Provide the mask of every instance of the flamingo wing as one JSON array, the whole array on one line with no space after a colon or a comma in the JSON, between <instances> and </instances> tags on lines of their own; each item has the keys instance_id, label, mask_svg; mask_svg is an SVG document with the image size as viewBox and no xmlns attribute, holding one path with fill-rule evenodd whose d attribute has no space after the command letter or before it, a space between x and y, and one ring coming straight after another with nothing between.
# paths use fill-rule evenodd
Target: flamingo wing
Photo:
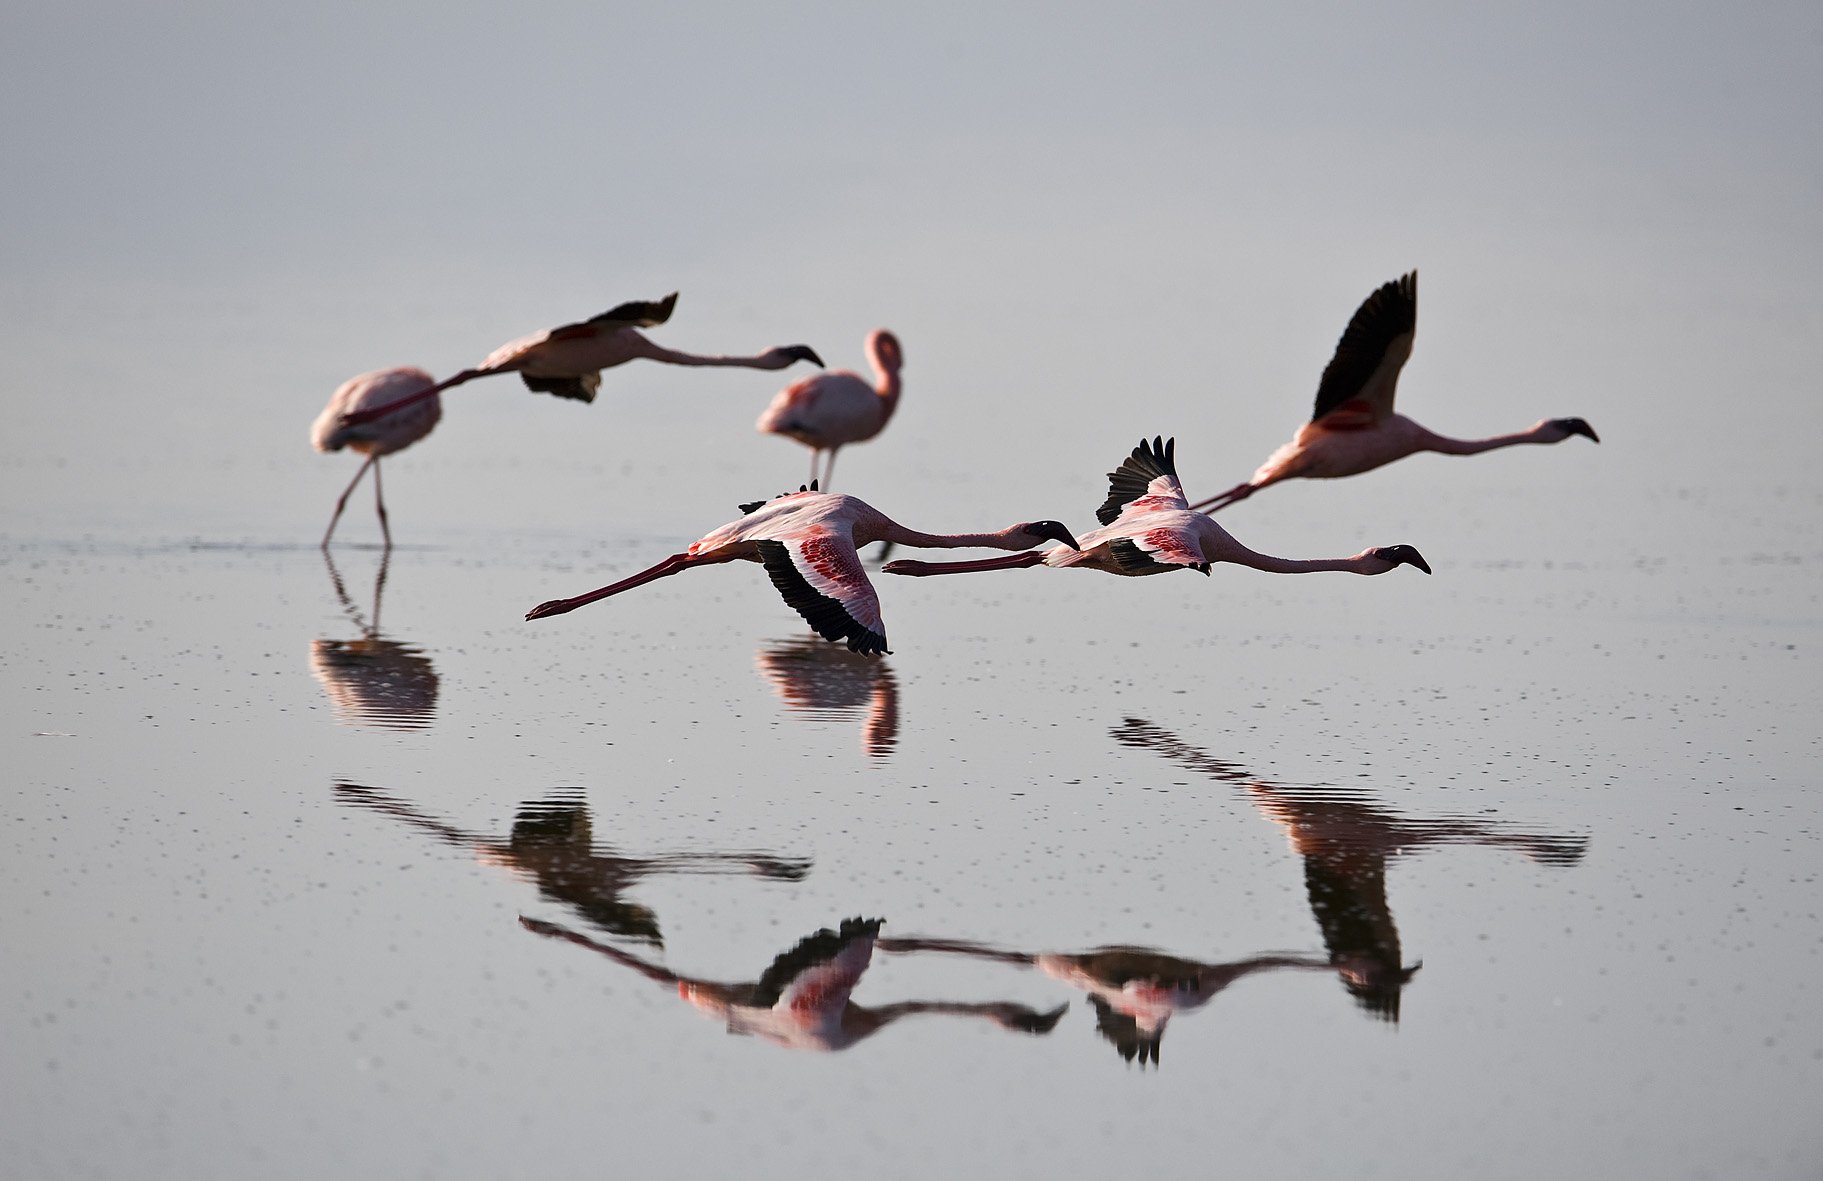
<instances>
[{"instance_id":1,"label":"flamingo wing","mask_svg":"<svg viewBox=\"0 0 1823 1181\"><path fill-rule=\"evenodd\" d=\"M1175 439L1164 440L1160 436L1149 443L1143 439L1118 469L1108 475L1110 491L1107 499L1097 511L1097 517L1103 525L1111 524L1130 506L1145 510L1187 509L1188 504L1175 468L1174 457Z\"/></svg>"},{"instance_id":2,"label":"flamingo wing","mask_svg":"<svg viewBox=\"0 0 1823 1181\"><path fill-rule=\"evenodd\" d=\"M782 1006L791 1011L827 1013L841 1010L848 1002L851 992L868 966L883 919L846 918L838 930L822 929L777 957L753 987L752 997L742 999L757 1007L775 1008Z\"/></svg>"},{"instance_id":3,"label":"flamingo wing","mask_svg":"<svg viewBox=\"0 0 1823 1181\"><path fill-rule=\"evenodd\" d=\"M1360 305L1342 335L1321 379L1311 420L1336 429L1359 429L1382 421L1393 413L1397 379L1411 352L1415 330L1417 271L1382 285Z\"/></svg>"},{"instance_id":4,"label":"flamingo wing","mask_svg":"<svg viewBox=\"0 0 1823 1181\"><path fill-rule=\"evenodd\" d=\"M851 540L829 530L820 530L781 540L755 539L762 563L786 604L798 612L824 639L845 642L850 650L865 654L889 653L877 595L867 578Z\"/></svg>"},{"instance_id":5,"label":"flamingo wing","mask_svg":"<svg viewBox=\"0 0 1823 1181\"><path fill-rule=\"evenodd\" d=\"M1110 551L1123 571L1133 574L1156 573L1179 568L1194 569L1208 576L1211 563L1204 555L1198 538L1190 529L1161 523L1149 528L1142 524L1129 536L1116 539L1110 543Z\"/></svg>"},{"instance_id":6,"label":"flamingo wing","mask_svg":"<svg viewBox=\"0 0 1823 1181\"><path fill-rule=\"evenodd\" d=\"M678 296L675 292L659 301L629 301L583 321L559 326L541 335L547 340L563 340L591 337L602 332L623 328L640 328L651 327L668 322Z\"/></svg>"}]
</instances>

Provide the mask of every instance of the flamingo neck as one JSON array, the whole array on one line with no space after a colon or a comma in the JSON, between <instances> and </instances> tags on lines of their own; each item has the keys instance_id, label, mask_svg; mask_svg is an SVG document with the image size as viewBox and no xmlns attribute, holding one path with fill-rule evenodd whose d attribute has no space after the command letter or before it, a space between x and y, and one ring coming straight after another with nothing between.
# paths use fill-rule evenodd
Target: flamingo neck
<instances>
[{"instance_id":1,"label":"flamingo neck","mask_svg":"<svg viewBox=\"0 0 1823 1181\"><path fill-rule=\"evenodd\" d=\"M881 539L910 547L927 548L961 548L976 547L1006 550L1025 550L1040 542L1017 526L991 533L949 534L931 534L909 529L890 522L890 527L882 532Z\"/></svg>"},{"instance_id":2,"label":"flamingo neck","mask_svg":"<svg viewBox=\"0 0 1823 1181\"><path fill-rule=\"evenodd\" d=\"M1246 550L1240 555L1230 556L1224 555L1224 560L1270 573L1293 574L1332 571L1367 573L1364 567L1367 558L1363 555L1334 559L1295 559L1281 558Z\"/></svg>"},{"instance_id":3,"label":"flamingo neck","mask_svg":"<svg viewBox=\"0 0 1823 1181\"><path fill-rule=\"evenodd\" d=\"M1425 449L1449 455L1470 455L1519 444L1544 442L1540 437L1540 428L1536 427L1524 431L1482 439L1455 439L1432 434L1426 441Z\"/></svg>"}]
</instances>

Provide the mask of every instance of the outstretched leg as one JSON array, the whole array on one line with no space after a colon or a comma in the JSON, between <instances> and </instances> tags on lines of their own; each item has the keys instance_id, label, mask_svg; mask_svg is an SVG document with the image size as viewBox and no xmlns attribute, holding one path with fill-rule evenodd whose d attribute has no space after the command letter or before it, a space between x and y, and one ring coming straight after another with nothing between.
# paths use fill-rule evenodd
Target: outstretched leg
<instances>
[{"instance_id":1,"label":"outstretched leg","mask_svg":"<svg viewBox=\"0 0 1823 1181\"><path fill-rule=\"evenodd\" d=\"M670 575L694 566L720 563L734 560L734 556L706 557L694 557L686 553L679 553L670 556L654 566L620 581L572 598L547 601L532 609L525 617L528 621L568 612L596 601Z\"/></svg>"},{"instance_id":2,"label":"outstretched leg","mask_svg":"<svg viewBox=\"0 0 1823 1181\"><path fill-rule=\"evenodd\" d=\"M1253 493L1255 486L1249 482L1244 482L1216 496L1191 505L1191 511L1202 511L1212 514L1245 499Z\"/></svg>"},{"instance_id":3,"label":"outstretched leg","mask_svg":"<svg viewBox=\"0 0 1823 1181\"><path fill-rule=\"evenodd\" d=\"M341 514L342 515L349 497L369 468L377 462L377 456L369 455L359 468L337 502L333 515L320 546L326 551Z\"/></svg>"},{"instance_id":4,"label":"outstretched leg","mask_svg":"<svg viewBox=\"0 0 1823 1181\"><path fill-rule=\"evenodd\" d=\"M1041 564L1044 560L1044 552L1033 550L998 558L936 563L913 559L902 559L889 562L882 567L884 573L921 577L933 575L1019 568Z\"/></svg>"}]
</instances>

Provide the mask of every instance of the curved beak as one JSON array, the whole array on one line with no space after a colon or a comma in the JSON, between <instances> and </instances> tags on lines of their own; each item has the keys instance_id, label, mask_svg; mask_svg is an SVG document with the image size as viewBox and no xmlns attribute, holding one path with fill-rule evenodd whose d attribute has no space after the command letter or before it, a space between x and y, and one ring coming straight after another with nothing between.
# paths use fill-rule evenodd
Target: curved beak
<instances>
[{"instance_id":1,"label":"curved beak","mask_svg":"<svg viewBox=\"0 0 1823 1181\"><path fill-rule=\"evenodd\" d=\"M810 362L820 368L826 368L825 363L815 351L808 346L803 345L791 346L788 350L796 359Z\"/></svg>"},{"instance_id":2,"label":"curved beak","mask_svg":"<svg viewBox=\"0 0 1823 1181\"><path fill-rule=\"evenodd\" d=\"M1372 556L1391 563L1395 567L1401 564L1411 564L1428 575L1432 573L1431 567L1415 547L1405 544L1383 547L1376 547L1368 551Z\"/></svg>"},{"instance_id":3,"label":"curved beak","mask_svg":"<svg viewBox=\"0 0 1823 1181\"><path fill-rule=\"evenodd\" d=\"M1557 420L1560 427L1573 435L1579 435L1599 444L1600 440L1596 432L1588 422L1580 418L1567 418Z\"/></svg>"},{"instance_id":4,"label":"curved beak","mask_svg":"<svg viewBox=\"0 0 1823 1181\"><path fill-rule=\"evenodd\" d=\"M1081 548L1076 539L1067 528L1058 522L1052 521L1037 522L1033 527L1032 532L1039 537L1060 542L1077 551Z\"/></svg>"}]
</instances>

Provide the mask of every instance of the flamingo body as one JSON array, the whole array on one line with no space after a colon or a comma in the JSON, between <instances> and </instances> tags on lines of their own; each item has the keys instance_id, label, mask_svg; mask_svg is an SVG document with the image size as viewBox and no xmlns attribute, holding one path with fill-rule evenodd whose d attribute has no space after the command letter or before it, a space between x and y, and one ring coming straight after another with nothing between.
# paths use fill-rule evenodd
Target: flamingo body
<instances>
[{"instance_id":1,"label":"flamingo body","mask_svg":"<svg viewBox=\"0 0 1823 1181\"><path fill-rule=\"evenodd\" d=\"M1343 334L1321 379L1311 420L1300 427L1293 439L1270 455L1249 480L1192 507L1213 513L1273 484L1292 478L1340 478L1363 473L1418 452L1464 455L1525 443L1550 444L1578 435L1600 442L1593 428L1581 418L1544 419L1522 432L1483 439L1456 439L1438 434L1393 411L1398 378L1411 353L1415 334L1417 271L1379 287L1360 305Z\"/></svg>"},{"instance_id":2,"label":"flamingo body","mask_svg":"<svg viewBox=\"0 0 1823 1181\"><path fill-rule=\"evenodd\" d=\"M827 491L839 447L873 438L884 428L894 412L901 390L902 348L894 333L878 328L867 337L866 351L877 379L872 383L854 371L842 370L812 375L781 390L756 421L756 430L790 438L812 449L811 480L819 481L817 466L821 452L828 451L827 469L820 476L820 485Z\"/></svg>"},{"instance_id":3,"label":"flamingo body","mask_svg":"<svg viewBox=\"0 0 1823 1181\"><path fill-rule=\"evenodd\" d=\"M377 511L388 547L391 542L378 465L380 457L402 450L428 435L441 418L441 406L434 380L426 371L412 367L395 367L362 374L340 385L312 427L311 442L317 451L332 452L347 448L368 456L341 495L321 544L326 548L353 489L371 466L374 473ZM369 416L356 425L349 422L350 416ZM384 408L398 403L401 408L385 412ZM383 413L372 414L379 407Z\"/></svg>"},{"instance_id":4,"label":"flamingo body","mask_svg":"<svg viewBox=\"0 0 1823 1181\"><path fill-rule=\"evenodd\" d=\"M1104 527L1083 534L1079 546L974 562L938 563L904 560L887 563L886 573L920 576L1041 565L1057 568L1084 567L1130 578L1190 569L1208 575L1214 563L1227 562L1275 573L1303 573L1332 570L1375 576L1407 563L1429 573L1429 565L1411 545L1372 548L1347 558L1303 560L1277 558L1249 549L1208 516L1190 509L1175 468L1173 439L1142 441L1118 470L1109 474L1110 495L1097 514Z\"/></svg>"},{"instance_id":5,"label":"flamingo body","mask_svg":"<svg viewBox=\"0 0 1823 1181\"><path fill-rule=\"evenodd\" d=\"M851 650L871 655L889 652L878 598L857 556L857 548L879 540L916 547L951 548L971 545L1022 551L1047 540L1075 541L1060 523L1048 520L1018 524L990 534L928 534L906 528L856 497L804 489L769 500L741 506L745 515L710 532L683 551L631 577L573 598L545 602L528 613L527 620L559 614L695 566L741 560L761 562L782 598L827 640L844 641Z\"/></svg>"}]
</instances>

